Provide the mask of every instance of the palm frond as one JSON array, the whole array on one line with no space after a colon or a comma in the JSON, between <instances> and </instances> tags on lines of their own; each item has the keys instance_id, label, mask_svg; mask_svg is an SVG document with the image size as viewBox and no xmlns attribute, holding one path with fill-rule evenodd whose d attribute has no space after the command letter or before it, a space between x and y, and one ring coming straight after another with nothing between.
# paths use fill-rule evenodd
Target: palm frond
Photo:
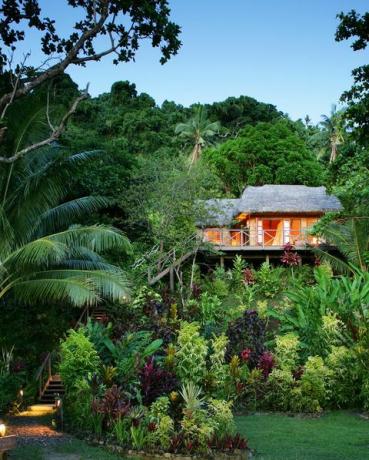
<instances>
[{"instance_id":1,"label":"palm frond","mask_svg":"<svg viewBox=\"0 0 369 460\"><path fill-rule=\"evenodd\" d=\"M94 290L100 297L114 301L125 301L130 295L129 283L123 271L117 269L113 271L103 270L62 269L52 269L45 272L37 272L32 275L32 280L44 279L46 277L49 279L79 280L86 281L88 286L92 286Z\"/></svg>"},{"instance_id":2,"label":"palm frond","mask_svg":"<svg viewBox=\"0 0 369 460\"><path fill-rule=\"evenodd\" d=\"M131 246L126 236L119 230L112 227L101 225L94 225L90 226L74 226L65 231L54 234L47 237L52 241L57 241L62 243L69 247L80 246L98 252L98 253L108 251L112 249L119 249L127 253L131 253Z\"/></svg>"},{"instance_id":3,"label":"palm frond","mask_svg":"<svg viewBox=\"0 0 369 460\"><path fill-rule=\"evenodd\" d=\"M94 213L100 209L111 205L112 200L101 196L86 196L69 201L47 210L40 216L38 221L35 225L35 230L37 230L38 234L45 234L49 232L54 232L66 226L70 222L77 221L86 215Z\"/></svg>"},{"instance_id":4,"label":"palm frond","mask_svg":"<svg viewBox=\"0 0 369 460\"><path fill-rule=\"evenodd\" d=\"M17 282L12 286L12 290L18 300L27 304L35 302L68 302L75 306L96 305L101 299L92 280L85 278L72 278L60 279L52 278L48 279L44 279L27 280Z\"/></svg>"}]
</instances>

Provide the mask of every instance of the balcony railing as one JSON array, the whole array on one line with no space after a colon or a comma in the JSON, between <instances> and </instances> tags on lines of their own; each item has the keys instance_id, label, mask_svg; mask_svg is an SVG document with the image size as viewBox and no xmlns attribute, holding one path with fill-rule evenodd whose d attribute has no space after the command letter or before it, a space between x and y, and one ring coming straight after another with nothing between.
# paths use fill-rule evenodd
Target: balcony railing
<instances>
[{"instance_id":1,"label":"balcony railing","mask_svg":"<svg viewBox=\"0 0 369 460\"><path fill-rule=\"evenodd\" d=\"M287 242L298 248L303 248L307 246L315 246L323 242L316 237L308 234L308 229L297 231L291 229L282 231L274 230L256 230L254 231L247 229L208 228L203 230L203 241L213 243L215 246L232 248L236 247L241 248L245 247L254 248L283 247Z\"/></svg>"}]
</instances>

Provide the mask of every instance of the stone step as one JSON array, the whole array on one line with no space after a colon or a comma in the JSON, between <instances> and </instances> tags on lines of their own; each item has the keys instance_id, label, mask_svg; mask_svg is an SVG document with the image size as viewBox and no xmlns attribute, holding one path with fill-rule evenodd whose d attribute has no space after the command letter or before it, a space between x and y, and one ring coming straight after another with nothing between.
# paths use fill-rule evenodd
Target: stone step
<instances>
[{"instance_id":1,"label":"stone step","mask_svg":"<svg viewBox=\"0 0 369 460\"><path fill-rule=\"evenodd\" d=\"M35 404L28 407L28 411L36 413L40 415L44 414L53 413L55 410L54 404L48 403L50 404L44 403L45 404L38 403L40 404Z\"/></svg>"}]
</instances>

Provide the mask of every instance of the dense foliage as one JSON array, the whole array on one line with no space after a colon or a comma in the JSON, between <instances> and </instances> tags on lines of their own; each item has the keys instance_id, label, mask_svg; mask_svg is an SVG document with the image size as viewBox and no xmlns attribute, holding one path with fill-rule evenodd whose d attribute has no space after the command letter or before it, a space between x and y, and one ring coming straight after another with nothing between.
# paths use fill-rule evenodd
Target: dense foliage
<instances>
[{"instance_id":1,"label":"dense foliage","mask_svg":"<svg viewBox=\"0 0 369 460\"><path fill-rule=\"evenodd\" d=\"M14 22L25 19L44 35L43 44L46 54L56 51L68 62L64 68L52 66L49 74L26 67L0 75L3 110L0 129L0 266L0 304L3 320L0 326L0 412L17 408L20 391L47 347L58 348L60 361L57 365L67 390L64 402L66 427L81 434L137 450L193 454L245 449L248 443L236 433L232 410L271 410L315 414L331 408L369 408L369 377L368 356L369 334L369 204L367 128L367 67L354 70L354 87L344 95L348 108L333 109L319 124L292 120L272 106L244 96L210 104L184 107L168 100L159 107L149 94L139 93L134 84L123 80L113 84L110 92L89 100L63 72L68 66L98 59L93 40L108 31L118 38L117 61L132 60L141 38L151 38L153 46L161 47L163 63L179 49L178 27L170 22L167 1L128 2L124 9L121 2L107 0L95 12L103 23L89 39L88 32L94 24L93 1L77 2L87 16L75 33L64 39L57 35L52 20L41 18L36 1L5 1L1 11L8 18L0 33L6 46L14 45L25 37L13 30ZM198 256L200 244L194 236L197 224L204 217L203 199L239 196L247 185L286 184L326 185L342 200L344 211L323 217L313 231L335 245L334 255L323 247L316 249L316 265L303 265L301 255L289 244L274 267L267 262L253 266L237 255L230 266L217 266ZM363 49L367 46L368 15L341 14L337 40L358 37L352 48ZM169 293L164 278L153 290L145 284L148 268L163 270L169 261L158 257L171 249L171 258L185 256L185 263L174 266L175 290ZM101 320L75 325L77 316L71 307L103 305L107 313ZM121 12L135 20L131 33L115 19ZM14 78L17 82L14 100L7 106ZM64 121L63 115L76 98L81 98ZM19 340L18 328L26 330L28 343ZM73 51L81 34L83 45ZM49 141L37 145L52 130ZM7 56L1 51L2 65Z\"/></svg>"}]
</instances>

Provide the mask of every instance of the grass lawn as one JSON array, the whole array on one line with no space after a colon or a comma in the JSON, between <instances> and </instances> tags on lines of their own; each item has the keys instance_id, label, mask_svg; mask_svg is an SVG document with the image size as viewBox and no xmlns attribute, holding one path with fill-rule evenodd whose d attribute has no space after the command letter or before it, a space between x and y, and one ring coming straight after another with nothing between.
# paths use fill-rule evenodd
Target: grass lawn
<instances>
[{"instance_id":1,"label":"grass lawn","mask_svg":"<svg viewBox=\"0 0 369 460\"><path fill-rule=\"evenodd\" d=\"M255 459L262 460L369 460L369 421L363 419L353 412L339 411L328 413L318 418L289 417L284 415L270 414L259 414L237 417L238 430L249 439L249 447L255 451Z\"/></svg>"},{"instance_id":2,"label":"grass lawn","mask_svg":"<svg viewBox=\"0 0 369 460\"><path fill-rule=\"evenodd\" d=\"M369 460L369 422L352 412L339 411L328 413L318 418L291 417L277 414L259 414L237 417L237 423L239 431L248 438L250 448L255 452L255 460ZM120 457L109 453L103 449L91 447L78 440L67 441L59 445L44 447L32 446L20 447L8 457L12 460L125 460Z\"/></svg>"}]
</instances>

